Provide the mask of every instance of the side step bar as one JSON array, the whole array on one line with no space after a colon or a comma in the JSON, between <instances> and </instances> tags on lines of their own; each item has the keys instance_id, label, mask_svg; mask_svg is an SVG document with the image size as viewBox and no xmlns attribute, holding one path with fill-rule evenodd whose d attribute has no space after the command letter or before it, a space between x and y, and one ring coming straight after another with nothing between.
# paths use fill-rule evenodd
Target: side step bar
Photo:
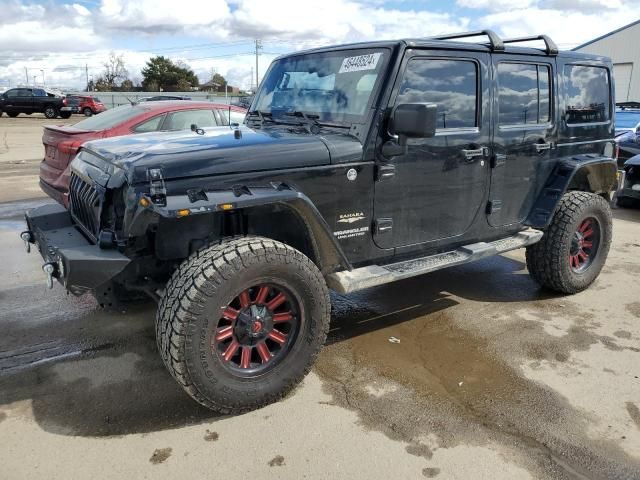
<instances>
[{"instance_id":1,"label":"side step bar","mask_svg":"<svg viewBox=\"0 0 640 480\"><path fill-rule=\"evenodd\" d=\"M484 258L531 245L542 239L543 231L528 229L513 236L487 243L480 242L460 247L456 250L382 266L376 265L363 267L349 271L345 270L327 275L327 281L329 288L339 293L345 294L438 270L447 267L463 264Z\"/></svg>"}]
</instances>

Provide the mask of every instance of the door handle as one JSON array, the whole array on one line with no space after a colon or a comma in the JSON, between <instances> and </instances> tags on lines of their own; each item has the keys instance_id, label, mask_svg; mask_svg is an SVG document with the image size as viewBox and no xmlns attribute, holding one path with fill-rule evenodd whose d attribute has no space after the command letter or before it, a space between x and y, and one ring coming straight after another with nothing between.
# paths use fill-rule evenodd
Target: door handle
<instances>
[{"instance_id":1,"label":"door handle","mask_svg":"<svg viewBox=\"0 0 640 480\"><path fill-rule=\"evenodd\" d=\"M481 147L477 149L462 149L461 151L467 161L472 160L476 157L483 157L487 155L488 153L488 148L486 147Z\"/></svg>"},{"instance_id":2,"label":"door handle","mask_svg":"<svg viewBox=\"0 0 640 480\"><path fill-rule=\"evenodd\" d=\"M537 143L535 144L535 148L537 152L541 152L543 151L550 150L552 147L551 141L546 143Z\"/></svg>"}]
</instances>

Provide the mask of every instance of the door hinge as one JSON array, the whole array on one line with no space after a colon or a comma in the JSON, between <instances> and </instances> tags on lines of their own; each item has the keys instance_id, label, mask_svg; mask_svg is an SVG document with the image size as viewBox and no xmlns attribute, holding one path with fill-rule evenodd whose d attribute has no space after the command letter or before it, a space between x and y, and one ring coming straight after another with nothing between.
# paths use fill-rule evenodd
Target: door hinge
<instances>
[{"instance_id":1,"label":"door hinge","mask_svg":"<svg viewBox=\"0 0 640 480\"><path fill-rule=\"evenodd\" d=\"M391 232L393 227L393 220L390 218L379 218L381 219L376 219L375 224L375 230L376 234L382 234Z\"/></svg>"},{"instance_id":2,"label":"door hinge","mask_svg":"<svg viewBox=\"0 0 640 480\"><path fill-rule=\"evenodd\" d=\"M376 173L376 180L379 181L390 179L395 176L395 165L391 164L382 164L377 166Z\"/></svg>"},{"instance_id":3,"label":"door hinge","mask_svg":"<svg viewBox=\"0 0 640 480\"><path fill-rule=\"evenodd\" d=\"M504 154L496 154L491 157L490 164L491 168L495 168L503 165L507 162L506 161L507 156Z\"/></svg>"},{"instance_id":4,"label":"door hinge","mask_svg":"<svg viewBox=\"0 0 640 480\"><path fill-rule=\"evenodd\" d=\"M501 210L502 206L502 201L500 200L490 200L487 205L486 209L486 213L488 214L492 214Z\"/></svg>"}]
</instances>

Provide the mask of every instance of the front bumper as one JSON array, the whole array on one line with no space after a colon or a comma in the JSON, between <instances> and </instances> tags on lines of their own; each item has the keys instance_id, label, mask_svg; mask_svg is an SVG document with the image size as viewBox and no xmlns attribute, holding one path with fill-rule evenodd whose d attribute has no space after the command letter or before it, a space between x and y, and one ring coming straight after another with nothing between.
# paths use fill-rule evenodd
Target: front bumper
<instances>
[{"instance_id":1,"label":"front bumper","mask_svg":"<svg viewBox=\"0 0 640 480\"><path fill-rule=\"evenodd\" d=\"M35 245L38 249L45 262L43 268L50 278L55 278L71 292L76 295L80 295L88 291L94 291L105 285L125 269L131 260L116 250L105 250L92 243L74 226L70 214L61 204L50 204L27 211L25 215L28 230L22 234L25 241Z\"/></svg>"}]
</instances>

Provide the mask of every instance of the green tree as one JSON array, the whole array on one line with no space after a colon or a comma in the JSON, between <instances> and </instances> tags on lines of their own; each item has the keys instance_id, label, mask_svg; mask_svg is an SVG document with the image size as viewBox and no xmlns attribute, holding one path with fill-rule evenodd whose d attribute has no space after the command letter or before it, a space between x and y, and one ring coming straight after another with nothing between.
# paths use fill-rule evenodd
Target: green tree
<instances>
[{"instance_id":1,"label":"green tree","mask_svg":"<svg viewBox=\"0 0 640 480\"><path fill-rule=\"evenodd\" d=\"M143 78L143 86L150 91L152 86L157 87L152 90L173 91L189 90L193 87L197 87L199 84L198 78L188 65L180 62L176 64L166 57L158 56L150 59L141 71Z\"/></svg>"}]
</instances>

